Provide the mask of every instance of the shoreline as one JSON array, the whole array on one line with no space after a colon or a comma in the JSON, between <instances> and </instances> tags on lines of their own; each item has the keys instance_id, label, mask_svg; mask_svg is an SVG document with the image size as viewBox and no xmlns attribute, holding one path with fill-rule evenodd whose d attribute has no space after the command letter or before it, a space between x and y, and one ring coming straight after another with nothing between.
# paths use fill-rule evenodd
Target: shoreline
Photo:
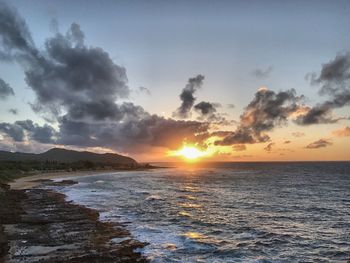
<instances>
[{"instance_id":1,"label":"shoreline","mask_svg":"<svg viewBox=\"0 0 350 263\"><path fill-rule=\"evenodd\" d=\"M44 173L20 178L9 184L0 184L0 197L2 204L0 208L0 262L37 262L41 260L45 262L69 262L73 263L82 262L149 262L137 249L143 248L146 244L134 239L121 223L103 222L99 220L99 212L81 205L66 201L66 196L53 190L44 189L40 186L54 185L65 186L77 183L72 180L67 180L63 178L86 175L91 175L114 172L118 170L109 171L87 171ZM63 179L57 182L51 179Z\"/></svg>"},{"instance_id":2,"label":"shoreline","mask_svg":"<svg viewBox=\"0 0 350 263\"><path fill-rule=\"evenodd\" d=\"M109 173L114 173L126 171L137 171L135 170L104 170L96 171L89 170L85 171L76 171L72 172L62 171L55 172L39 173L28 176L26 176L18 178L11 182L6 183L10 185L11 189L15 190L19 190L30 189L34 187L40 186L41 182L41 180L45 180L62 179L78 176L88 176Z\"/></svg>"},{"instance_id":3,"label":"shoreline","mask_svg":"<svg viewBox=\"0 0 350 263\"><path fill-rule=\"evenodd\" d=\"M30 175L23 175L5 183L6 184L10 185L11 189L18 190L30 189L40 185L42 180L46 180L61 179L73 177L78 176L88 176L109 173L128 172L141 171L170 168L169 167L165 167L151 166L147 167L145 166L141 166L136 168L130 169L117 169L95 170L89 170L67 171L41 172L39 171Z\"/></svg>"}]
</instances>

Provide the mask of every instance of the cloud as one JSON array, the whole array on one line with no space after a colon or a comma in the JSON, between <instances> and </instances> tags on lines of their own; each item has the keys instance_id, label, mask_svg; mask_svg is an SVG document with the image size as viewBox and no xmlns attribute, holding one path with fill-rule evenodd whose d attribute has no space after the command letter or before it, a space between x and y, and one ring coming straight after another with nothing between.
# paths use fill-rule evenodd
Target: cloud
<instances>
[{"instance_id":1,"label":"cloud","mask_svg":"<svg viewBox=\"0 0 350 263\"><path fill-rule=\"evenodd\" d=\"M337 123L339 120L344 118L335 118L332 114L332 107L327 103L323 103L325 104L318 104L307 111L306 114L299 115L295 120L296 123L300 125L323 124Z\"/></svg>"},{"instance_id":2,"label":"cloud","mask_svg":"<svg viewBox=\"0 0 350 263\"><path fill-rule=\"evenodd\" d=\"M209 128L208 123L203 123L195 121L179 121L172 119L168 119L144 112L132 118L127 118L122 122L108 122L102 123L78 121L70 119L66 116L62 117L59 123L59 130L57 131L50 126L46 124L42 126L35 124L30 120L18 121L14 123L0 123L0 132L6 135L16 142L34 141L46 144L70 145L81 147L103 147L116 150L135 153L134 152L146 151L153 147L163 147L171 149L176 149L183 143L184 139L190 143L200 143L210 135L206 132Z\"/></svg>"},{"instance_id":3,"label":"cloud","mask_svg":"<svg viewBox=\"0 0 350 263\"><path fill-rule=\"evenodd\" d=\"M272 72L273 68L272 66L267 67L269 68L263 69L256 69L252 71L252 75L259 79L261 79L269 77L270 73Z\"/></svg>"},{"instance_id":4,"label":"cloud","mask_svg":"<svg viewBox=\"0 0 350 263\"><path fill-rule=\"evenodd\" d=\"M5 134L13 139L14 141L19 142L23 141L25 137L24 130L21 126L14 124L2 122L1 124L0 122L0 132L3 134Z\"/></svg>"},{"instance_id":5,"label":"cloud","mask_svg":"<svg viewBox=\"0 0 350 263\"><path fill-rule=\"evenodd\" d=\"M256 141L253 134L252 135L252 131L247 129L238 129L236 130L237 131L231 132L221 140L215 141L214 145L220 145L225 146L237 144L251 144L256 143ZM265 139L266 141L270 138L266 137L265 137L264 141ZM263 138L260 139L263 140Z\"/></svg>"},{"instance_id":6,"label":"cloud","mask_svg":"<svg viewBox=\"0 0 350 263\"><path fill-rule=\"evenodd\" d=\"M223 139L214 143L217 145L226 145L265 142L271 138L265 133L272 130L277 126L286 125L288 117L299 110L298 101L302 98L297 96L296 95L295 90L290 90L278 92L271 91L266 88L260 88L256 93L254 98L248 105L240 118L240 123L236 130L232 132Z\"/></svg>"},{"instance_id":7,"label":"cloud","mask_svg":"<svg viewBox=\"0 0 350 263\"><path fill-rule=\"evenodd\" d=\"M221 107L221 104L202 101L194 106L195 111L196 111L199 115L198 119L208 121L212 123L224 125L229 125L233 122L232 121L228 121L223 115L217 112L217 108Z\"/></svg>"},{"instance_id":8,"label":"cloud","mask_svg":"<svg viewBox=\"0 0 350 263\"><path fill-rule=\"evenodd\" d=\"M25 141L21 142L20 142L13 141L6 138L2 140L0 140L0 149L4 150L5 151L10 151L29 152L38 152L38 153L46 151L53 147L53 145L51 144L46 144L38 143L34 141L32 141L29 143Z\"/></svg>"},{"instance_id":9,"label":"cloud","mask_svg":"<svg viewBox=\"0 0 350 263\"><path fill-rule=\"evenodd\" d=\"M46 124L42 126L35 124L30 120L25 120L23 121L17 121L13 124L4 122L0 124L0 132L10 137L16 142L22 142L26 140L34 140L41 143L54 143L54 137L56 133L54 129Z\"/></svg>"},{"instance_id":10,"label":"cloud","mask_svg":"<svg viewBox=\"0 0 350 263\"><path fill-rule=\"evenodd\" d=\"M147 88L142 86L141 85L138 89L139 92L144 93L150 96L151 94L150 90Z\"/></svg>"},{"instance_id":11,"label":"cloud","mask_svg":"<svg viewBox=\"0 0 350 263\"><path fill-rule=\"evenodd\" d=\"M305 148L310 149L314 149L323 148L329 146L333 144L332 142L326 139L320 139L307 145Z\"/></svg>"},{"instance_id":12,"label":"cloud","mask_svg":"<svg viewBox=\"0 0 350 263\"><path fill-rule=\"evenodd\" d=\"M192 78L189 79L187 84L185 88L183 89L181 95L180 93L180 98L182 102L179 108L174 112L173 113L173 117L177 117L183 119L188 118L191 116L191 112L192 106L193 106L196 99L193 94L201 87L203 83L204 77L203 75L197 75L196 77Z\"/></svg>"},{"instance_id":13,"label":"cloud","mask_svg":"<svg viewBox=\"0 0 350 263\"><path fill-rule=\"evenodd\" d=\"M12 108L8 110L8 112L14 115L17 115L18 113L18 109Z\"/></svg>"},{"instance_id":14,"label":"cloud","mask_svg":"<svg viewBox=\"0 0 350 263\"><path fill-rule=\"evenodd\" d=\"M45 59L41 59L26 71L26 80L28 85L36 92L37 100L33 108L39 112L49 109L53 115L57 116L64 110L72 119L81 119L83 118L95 120L121 120L123 113L115 102L118 98L124 98L128 97L130 91L127 82L126 70L113 62L108 53L100 48L88 47L84 45L83 32L79 33L80 29L78 25L72 24L70 29L65 36L58 33L55 37L46 40L46 50L47 56Z\"/></svg>"},{"instance_id":15,"label":"cloud","mask_svg":"<svg viewBox=\"0 0 350 263\"><path fill-rule=\"evenodd\" d=\"M0 41L1 45L0 54L0 59L2 60L9 61L15 58L19 59L22 57L28 60L27 56L35 56L36 51L33 47L33 42L30 33L24 20L19 16L15 10L3 2L0 2Z\"/></svg>"},{"instance_id":16,"label":"cloud","mask_svg":"<svg viewBox=\"0 0 350 263\"><path fill-rule=\"evenodd\" d=\"M343 128L338 130L333 131L332 134L338 137L349 137L350 135L350 126L347 126Z\"/></svg>"},{"instance_id":17,"label":"cloud","mask_svg":"<svg viewBox=\"0 0 350 263\"><path fill-rule=\"evenodd\" d=\"M350 52L344 53L338 53L334 59L327 63L323 64L321 71L319 75L313 74L311 75L311 79L312 83L317 84L322 84L322 92L327 93L334 91L338 91L339 88L343 88L347 89L348 87L341 85L345 82L350 80Z\"/></svg>"},{"instance_id":18,"label":"cloud","mask_svg":"<svg viewBox=\"0 0 350 263\"><path fill-rule=\"evenodd\" d=\"M264 146L264 150L270 152L272 149L273 145L275 145L275 143L271 143L273 142L269 143L265 148Z\"/></svg>"},{"instance_id":19,"label":"cloud","mask_svg":"<svg viewBox=\"0 0 350 263\"><path fill-rule=\"evenodd\" d=\"M292 136L297 137L301 137L305 136L305 133L301 132L292 132Z\"/></svg>"},{"instance_id":20,"label":"cloud","mask_svg":"<svg viewBox=\"0 0 350 263\"><path fill-rule=\"evenodd\" d=\"M130 92L127 82L126 69L114 63L107 52L100 48L91 47L84 44L84 34L77 23L73 23L65 35L58 33L53 37L46 40L44 50L40 51L35 46L24 20L12 9L2 4L0 10L0 33L2 48L7 51L7 55L21 64L25 72L25 81L36 94L36 101L31 105L35 111L45 113L49 112L53 118L57 118L62 112L66 112L71 118L79 119L84 118L98 120L119 120L123 114L115 103L118 98L127 98Z\"/></svg>"},{"instance_id":21,"label":"cloud","mask_svg":"<svg viewBox=\"0 0 350 263\"><path fill-rule=\"evenodd\" d=\"M235 144L237 145L233 145L233 149L236 151L242 151L246 150L246 146L243 144Z\"/></svg>"},{"instance_id":22,"label":"cloud","mask_svg":"<svg viewBox=\"0 0 350 263\"><path fill-rule=\"evenodd\" d=\"M221 106L219 104L215 104L208 102L202 101L194 106L194 109L199 112L202 116L211 116L215 114L217 110L216 111L216 107L217 107Z\"/></svg>"},{"instance_id":23,"label":"cloud","mask_svg":"<svg viewBox=\"0 0 350 263\"><path fill-rule=\"evenodd\" d=\"M234 155L236 156L232 156L232 158L240 159L251 158L255 156L251 155Z\"/></svg>"},{"instance_id":24,"label":"cloud","mask_svg":"<svg viewBox=\"0 0 350 263\"><path fill-rule=\"evenodd\" d=\"M14 95L14 91L13 90L9 85L9 84L4 81L4 80L0 78L0 99L5 99L9 96L12 95L12 96Z\"/></svg>"},{"instance_id":25,"label":"cloud","mask_svg":"<svg viewBox=\"0 0 350 263\"><path fill-rule=\"evenodd\" d=\"M30 120L26 120L24 121L16 121L15 124L23 128L28 134L31 140L34 140L41 143L53 143L54 141L54 136L56 135L56 131L50 126L46 124L42 126L32 123L34 122Z\"/></svg>"},{"instance_id":26,"label":"cloud","mask_svg":"<svg viewBox=\"0 0 350 263\"><path fill-rule=\"evenodd\" d=\"M246 107L245 111L241 117L241 124L243 127L252 128L255 133L259 133L263 131L267 131L272 130L276 126L284 124L289 116L298 110L297 102L299 101L299 97L296 96L295 90L282 91L277 93L273 91L265 89L260 89L255 95L255 97L251 103Z\"/></svg>"},{"instance_id":27,"label":"cloud","mask_svg":"<svg viewBox=\"0 0 350 263\"><path fill-rule=\"evenodd\" d=\"M2 59L17 61L23 67L26 83L35 92L36 100L32 105L33 109L56 123L58 127L57 131L48 125L40 126L29 120L12 123L1 123L0 130L15 141L33 140L44 143L51 143L81 147L104 147L115 150L127 152L139 152L148 147L163 147L172 148L179 147L184 140L200 143L207 138L209 126L208 122L173 120L150 114L141 107L129 102L117 103L121 99L128 98L130 92L126 70L114 62L106 51L98 47L93 47L85 44L85 35L78 24L73 23L66 34L58 32L52 37L46 40L43 50L36 48L25 22L15 11L5 5L1 5L0 12L0 31ZM200 75L190 79L181 95L182 105L179 109L180 116L188 114L194 103L193 93L201 87L204 77Z\"/></svg>"},{"instance_id":28,"label":"cloud","mask_svg":"<svg viewBox=\"0 0 350 263\"><path fill-rule=\"evenodd\" d=\"M308 75L312 84L321 86L320 95L326 95L330 98L322 103L318 104L312 108L305 114L297 118L296 122L301 125L305 125L327 123L333 123L345 118L334 118L332 115L332 110L335 109L350 105L350 53L339 53L333 60L323 65L319 74L313 73Z\"/></svg>"},{"instance_id":29,"label":"cloud","mask_svg":"<svg viewBox=\"0 0 350 263\"><path fill-rule=\"evenodd\" d=\"M146 149L150 147L164 147L174 149L180 146L184 139L191 143L202 142L207 136L208 124L195 121L179 121L172 119L168 119L155 115L146 114L146 116L135 116L135 118L130 118L120 123L110 122L102 124L73 121L63 117L60 123L59 144L77 145L91 147L99 146L131 152L139 152L141 148Z\"/></svg>"},{"instance_id":30,"label":"cloud","mask_svg":"<svg viewBox=\"0 0 350 263\"><path fill-rule=\"evenodd\" d=\"M203 86L204 76L200 75L190 78L180 95L181 105L173 114L174 117L185 119L191 117L192 108L200 115L197 121L176 120L149 113L141 107L126 101L131 91L129 87L126 69L114 62L108 52L99 47L94 47L85 43L85 34L77 23L73 23L65 34L58 31L51 37L47 38L44 45L36 46L25 22L13 9L0 2L0 60L6 62L13 61L22 66L27 84L34 92L36 99L31 104L34 111L52 121L52 126L35 124L32 120L18 121L12 123L0 122L0 132L21 146L28 141L34 141L34 143L70 145L77 147L101 147L129 153L145 151L151 147L177 148L185 141L203 145L205 140L214 134L220 138L214 145L234 145L235 150L244 150L246 143L258 143L271 141L267 133L280 126L285 125L290 117L301 109L299 98L293 90L276 92L263 88L259 89L240 117L240 121L234 131L217 131L210 134L211 124L226 122L222 114L218 113L218 104L203 101L196 104L195 92ZM332 116L331 110L339 105L347 105L346 92L349 88L345 84L349 78L347 74L347 58L341 63L337 61L337 71L343 74L336 74L338 81L326 73L311 77L314 84L322 85L322 94L331 97L322 109L321 117L304 116L303 122L324 122ZM260 76L267 75L273 68L260 71ZM149 93L148 89L140 87L139 92ZM307 108L307 114L313 115L312 108ZM335 91L333 96L331 90Z\"/></svg>"}]
</instances>

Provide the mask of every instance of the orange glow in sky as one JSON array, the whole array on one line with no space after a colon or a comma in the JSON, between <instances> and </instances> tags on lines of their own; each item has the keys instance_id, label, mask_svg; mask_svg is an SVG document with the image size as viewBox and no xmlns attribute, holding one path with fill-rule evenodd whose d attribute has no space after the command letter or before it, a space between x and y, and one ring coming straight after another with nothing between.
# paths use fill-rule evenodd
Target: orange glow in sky
<instances>
[{"instance_id":1,"label":"orange glow in sky","mask_svg":"<svg viewBox=\"0 0 350 263\"><path fill-rule=\"evenodd\" d=\"M183 147L178 150L175 151L171 151L167 154L170 156L174 156L181 157L187 161L191 161L192 162L197 160L203 157L209 156L212 154L208 151L203 151L198 148L194 145L184 145Z\"/></svg>"}]
</instances>

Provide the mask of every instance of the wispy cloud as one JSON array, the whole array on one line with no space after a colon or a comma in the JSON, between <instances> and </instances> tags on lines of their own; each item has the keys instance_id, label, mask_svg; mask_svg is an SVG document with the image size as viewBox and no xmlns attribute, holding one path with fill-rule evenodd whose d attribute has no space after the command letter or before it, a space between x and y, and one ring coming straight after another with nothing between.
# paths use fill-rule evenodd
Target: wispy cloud
<instances>
[{"instance_id":1,"label":"wispy cloud","mask_svg":"<svg viewBox=\"0 0 350 263\"><path fill-rule=\"evenodd\" d=\"M260 79L266 78L269 77L273 69L273 68L274 67L270 66L264 69L259 68L252 71L252 75L257 78Z\"/></svg>"},{"instance_id":2,"label":"wispy cloud","mask_svg":"<svg viewBox=\"0 0 350 263\"><path fill-rule=\"evenodd\" d=\"M344 128L333 131L332 134L338 137L349 137L350 135L350 126L348 126L344 127Z\"/></svg>"},{"instance_id":3,"label":"wispy cloud","mask_svg":"<svg viewBox=\"0 0 350 263\"><path fill-rule=\"evenodd\" d=\"M296 138L301 137L305 136L305 133L303 132L292 132L292 136L296 137L298 137Z\"/></svg>"},{"instance_id":4,"label":"wispy cloud","mask_svg":"<svg viewBox=\"0 0 350 263\"><path fill-rule=\"evenodd\" d=\"M12 108L7 111L14 115L17 115L18 113L18 109L16 109Z\"/></svg>"},{"instance_id":5,"label":"wispy cloud","mask_svg":"<svg viewBox=\"0 0 350 263\"><path fill-rule=\"evenodd\" d=\"M0 99L5 99L9 96L14 96L15 94L11 86L2 79L0 77Z\"/></svg>"},{"instance_id":6,"label":"wispy cloud","mask_svg":"<svg viewBox=\"0 0 350 263\"><path fill-rule=\"evenodd\" d=\"M138 91L142 93L146 94L150 96L151 95L151 91L147 88L142 86L138 88Z\"/></svg>"},{"instance_id":7,"label":"wispy cloud","mask_svg":"<svg viewBox=\"0 0 350 263\"><path fill-rule=\"evenodd\" d=\"M314 149L323 148L329 146L331 146L333 144L330 140L326 139L320 139L318 140L313 142L307 145L305 148L310 149Z\"/></svg>"}]
</instances>

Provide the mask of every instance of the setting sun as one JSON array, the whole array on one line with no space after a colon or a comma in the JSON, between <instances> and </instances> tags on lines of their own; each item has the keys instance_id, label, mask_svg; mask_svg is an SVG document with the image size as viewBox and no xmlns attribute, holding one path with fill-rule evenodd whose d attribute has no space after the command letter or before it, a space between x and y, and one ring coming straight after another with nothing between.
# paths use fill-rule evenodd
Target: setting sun
<instances>
[{"instance_id":1,"label":"setting sun","mask_svg":"<svg viewBox=\"0 0 350 263\"><path fill-rule=\"evenodd\" d=\"M204 156L208 155L208 153L200 150L194 146L183 146L180 150L174 151L169 154L172 156L177 156L182 157L188 160L190 160L192 161Z\"/></svg>"},{"instance_id":2,"label":"setting sun","mask_svg":"<svg viewBox=\"0 0 350 263\"><path fill-rule=\"evenodd\" d=\"M204 155L205 155L205 153L201 151L194 147L185 147L179 151L179 154L183 156L188 159L195 159L200 157Z\"/></svg>"},{"instance_id":3,"label":"setting sun","mask_svg":"<svg viewBox=\"0 0 350 263\"><path fill-rule=\"evenodd\" d=\"M24 0L0 0L0 262L159 262L350 262L350 33L350 0L283 1L279 0L251 1L180 0L174 1L154 0L114 1Z\"/></svg>"}]
</instances>

